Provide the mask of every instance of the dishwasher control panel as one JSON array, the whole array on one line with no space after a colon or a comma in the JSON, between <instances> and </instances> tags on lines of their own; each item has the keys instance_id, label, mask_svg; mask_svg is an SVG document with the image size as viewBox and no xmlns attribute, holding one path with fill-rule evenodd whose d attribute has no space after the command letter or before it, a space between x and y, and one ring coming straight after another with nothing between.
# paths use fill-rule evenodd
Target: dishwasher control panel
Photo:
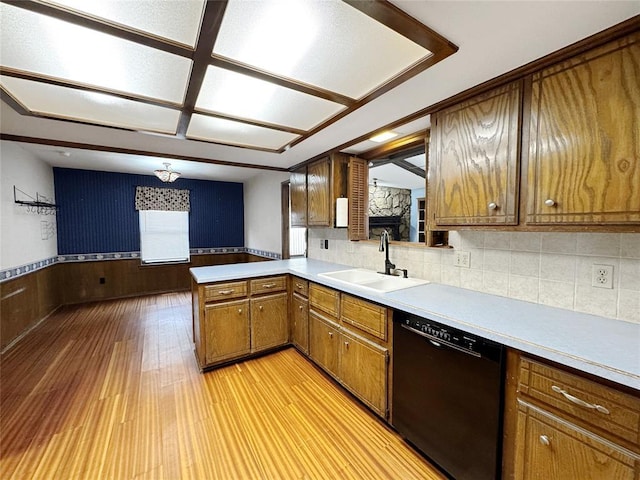
<instances>
[{"instance_id":1,"label":"dishwasher control panel","mask_svg":"<svg viewBox=\"0 0 640 480\"><path fill-rule=\"evenodd\" d=\"M434 345L443 344L476 356L480 356L488 348L494 348L494 343L485 339L451 327L445 326L429 319L420 317L403 312L395 312L396 321L406 328L430 340Z\"/></svg>"}]
</instances>

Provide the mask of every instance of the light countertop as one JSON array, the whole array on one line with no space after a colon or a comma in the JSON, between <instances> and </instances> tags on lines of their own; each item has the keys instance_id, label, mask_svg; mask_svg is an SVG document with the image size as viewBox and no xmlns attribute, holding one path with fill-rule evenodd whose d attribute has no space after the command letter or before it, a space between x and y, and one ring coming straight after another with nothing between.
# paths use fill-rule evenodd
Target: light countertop
<instances>
[{"instance_id":1,"label":"light countertop","mask_svg":"<svg viewBox=\"0 0 640 480\"><path fill-rule=\"evenodd\" d=\"M191 268L190 272L197 283L206 283L288 273L361 297L386 306L418 315L500 343L509 347L534 355L640 390L640 325L631 323L488 294L436 283L431 283L385 293L381 293L318 276L321 273L354 268L349 266L309 259L270 261Z\"/></svg>"}]
</instances>

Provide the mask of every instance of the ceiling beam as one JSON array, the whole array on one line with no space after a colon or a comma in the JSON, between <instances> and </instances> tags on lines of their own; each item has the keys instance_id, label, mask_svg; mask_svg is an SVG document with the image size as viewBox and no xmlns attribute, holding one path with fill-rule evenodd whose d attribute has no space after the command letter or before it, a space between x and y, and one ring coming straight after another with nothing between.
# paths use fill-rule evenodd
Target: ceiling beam
<instances>
[{"instance_id":1,"label":"ceiling beam","mask_svg":"<svg viewBox=\"0 0 640 480\"><path fill-rule=\"evenodd\" d=\"M425 170L417 166L416 166L405 160L392 160L391 163L413 174L426 179L426 174Z\"/></svg>"},{"instance_id":2,"label":"ceiling beam","mask_svg":"<svg viewBox=\"0 0 640 480\"><path fill-rule=\"evenodd\" d=\"M367 1L359 0L342 0L347 4L395 31L438 56L444 55L444 57L448 56L458 51L458 47L436 32L423 24L386 0L371 0Z\"/></svg>"},{"instance_id":3,"label":"ceiling beam","mask_svg":"<svg viewBox=\"0 0 640 480\"><path fill-rule=\"evenodd\" d=\"M284 172L288 172L287 168L276 167L267 165L250 164L213 159L202 157L189 156L162 152L149 151L93 144L75 142L44 138L31 137L2 133L0 133L0 140L42 145L88 150L108 152L123 154L182 160L212 164L226 166Z\"/></svg>"},{"instance_id":4,"label":"ceiling beam","mask_svg":"<svg viewBox=\"0 0 640 480\"><path fill-rule=\"evenodd\" d=\"M178 124L176 135L180 138L186 138L186 134L204 78L211 59L213 48L219 32L224 14L227 4L227 0L208 0L205 7L201 28L193 58L193 65L187 88L183 109Z\"/></svg>"}]
</instances>

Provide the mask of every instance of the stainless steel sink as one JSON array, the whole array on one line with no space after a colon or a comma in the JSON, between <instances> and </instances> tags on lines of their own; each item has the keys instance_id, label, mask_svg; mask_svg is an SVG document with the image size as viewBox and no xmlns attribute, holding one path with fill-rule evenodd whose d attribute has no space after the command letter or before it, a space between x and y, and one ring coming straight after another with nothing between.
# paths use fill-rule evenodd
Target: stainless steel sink
<instances>
[{"instance_id":1,"label":"stainless steel sink","mask_svg":"<svg viewBox=\"0 0 640 480\"><path fill-rule=\"evenodd\" d=\"M318 274L319 276L338 281L352 286L359 287L383 293L425 284L430 283L426 280L413 278L404 278L397 276L391 276L382 274L371 270L363 269L347 269L338 271Z\"/></svg>"}]
</instances>

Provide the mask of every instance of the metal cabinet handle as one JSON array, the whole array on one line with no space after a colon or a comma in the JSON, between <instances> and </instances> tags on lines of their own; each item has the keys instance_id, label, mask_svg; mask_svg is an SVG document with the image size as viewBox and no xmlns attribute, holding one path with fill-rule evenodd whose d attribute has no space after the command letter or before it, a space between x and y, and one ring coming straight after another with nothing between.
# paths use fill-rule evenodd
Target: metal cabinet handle
<instances>
[{"instance_id":1,"label":"metal cabinet handle","mask_svg":"<svg viewBox=\"0 0 640 480\"><path fill-rule=\"evenodd\" d=\"M265 288L272 288L276 286L276 284L274 283L271 283L267 284L262 284L262 287Z\"/></svg>"},{"instance_id":2,"label":"metal cabinet handle","mask_svg":"<svg viewBox=\"0 0 640 480\"><path fill-rule=\"evenodd\" d=\"M349 347L349 342L346 342L345 340L344 344L346 349L350 348Z\"/></svg>"},{"instance_id":3,"label":"metal cabinet handle","mask_svg":"<svg viewBox=\"0 0 640 480\"><path fill-rule=\"evenodd\" d=\"M332 338L333 338L333 333L331 332L329 332L329 337Z\"/></svg>"},{"instance_id":4,"label":"metal cabinet handle","mask_svg":"<svg viewBox=\"0 0 640 480\"><path fill-rule=\"evenodd\" d=\"M490 210L496 210L498 209L498 205L494 202L492 202L488 204L489 211Z\"/></svg>"},{"instance_id":5,"label":"metal cabinet handle","mask_svg":"<svg viewBox=\"0 0 640 480\"><path fill-rule=\"evenodd\" d=\"M233 293L234 293L234 289L230 289L228 290L222 290L218 291L218 294L223 295L227 295Z\"/></svg>"},{"instance_id":6,"label":"metal cabinet handle","mask_svg":"<svg viewBox=\"0 0 640 480\"><path fill-rule=\"evenodd\" d=\"M553 199L549 198L550 199L545 200L544 204L549 207L552 207L556 205L556 203Z\"/></svg>"},{"instance_id":7,"label":"metal cabinet handle","mask_svg":"<svg viewBox=\"0 0 640 480\"><path fill-rule=\"evenodd\" d=\"M240 307L238 310L238 313L242 313L242 309Z\"/></svg>"},{"instance_id":8,"label":"metal cabinet handle","mask_svg":"<svg viewBox=\"0 0 640 480\"><path fill-rule=\"evenodd\" d=\"M539 438L540 443L546 446L549 446L550 444L550 440L548 436L546 435L541 435Z\"/></svg>"},{"instance_id":9,"label":"metal cabinet handle","mask_svg":"<svg viewBox=\"0 0 640 480\"><path fill-rule=\"evenodd\" d=\"M303 306L301 304L299 307L299 310L303 311L301 310L303 310Z\"/></svg>"},{"instance_id":10,"label":"metal cabinet handle","mask_svg":"<svg viewBox=\"0 0 640 480\"><path fill-rule=\"evenodd\" d=\"M601 405L589 403L581 399L570 394L561 388L555 385L550 388L555 392L562 394L566 399L573 403L588 409L594 409L601 413L606 414L610 414L609 410Z\"/></svg>"},{"instance_id":11,"label":"metal cabinet handle","mask_svg":"<svg viewBox=\"0 0 640 480\"><path fill-rule=\"evenodd\" d=\"M263 310L263 306L261 304L259 307L260 312L261 311Z\"/></svg>"},{"instance_id":12,"label":"metal cabinet handle","mask_svg":"<svg viewBox=\"0 0 640 480\"><path fill-rule=\"evenodd\" d=\"M303 289L303 285L300 283L296 283L296 287L299 289Z\"/></svg>"}]
</instances>

